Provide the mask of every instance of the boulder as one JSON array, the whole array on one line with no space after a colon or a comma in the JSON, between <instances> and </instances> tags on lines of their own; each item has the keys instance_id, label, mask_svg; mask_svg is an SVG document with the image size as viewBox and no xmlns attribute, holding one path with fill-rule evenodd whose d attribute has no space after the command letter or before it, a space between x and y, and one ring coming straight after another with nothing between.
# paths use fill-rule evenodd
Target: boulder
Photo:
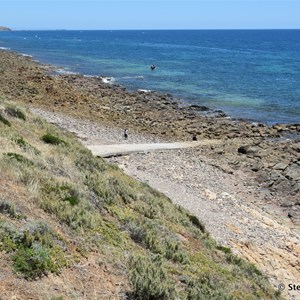
<instances>
[{"instance_id":1,"label":"boulder","mask_svg":"<svg viewBox=\"0 0 300 300\"><path fill-rule=\"evenodd\" d=\"M297 181L300 180L300 166L298 164L294 164L292 165L286 169L285 173L284 174L287 178L293 180Z\"/></svg>"},{"instance_id":2,"label":"boulder","mask_svg":"<svg viewBox=\"0 0 300 300\"><path fill-rule=\"evenodd\" d=\"M281 163L278 163L275 165L273 167L274 170L285 170L288 166L288 164L280 162Z\"/></svg>"},{"instance_id":3,"label":"boulder","mask_svg":"<svg viewBox=\"0 0 300 300\"><path fill-rule=\"evenodd\" d=\"M250 167L252 171L256 172L260 170L262 167L261 163L259 162L255 162L253 163L252 163Z\"/></svg>"},{"instance_id":4,"label":"boulder","mask_svg":"<svg viewBox=\"0 0 300 300\"><path fill-rule=\"evenodd\" d=\"M238 148L238 153L250 155L254 155L258 153L259 149L257 146L249 145L243 145Z\"/></svg>"}]
</instances>

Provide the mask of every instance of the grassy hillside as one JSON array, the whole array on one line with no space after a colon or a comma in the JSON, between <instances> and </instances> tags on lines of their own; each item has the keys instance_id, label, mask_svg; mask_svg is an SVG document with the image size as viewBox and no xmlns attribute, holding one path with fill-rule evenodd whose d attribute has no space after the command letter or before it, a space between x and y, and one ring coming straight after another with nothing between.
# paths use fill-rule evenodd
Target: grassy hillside
<instances>
[{"instance_id":1,"label":"grassy hillside","mask_svg":"<svg viewBox=\"0 0 300 300\"><path fill-rule=\"evenodd\" d=\"M0 109L0 275L1 280L0 295L5 299L10 299L14 295L19 299L91 299L260 299L281 299L279 295L255 267L232 254L230 249L217 245L205 230L203 224L194 216L182 208L173 205L168 198L143 183L138 182L126 175L118 168L92 156L71 134L65 133L28 112L26 108L18 106L14 103L1 100Z\"/></svg>"}]
</instances>

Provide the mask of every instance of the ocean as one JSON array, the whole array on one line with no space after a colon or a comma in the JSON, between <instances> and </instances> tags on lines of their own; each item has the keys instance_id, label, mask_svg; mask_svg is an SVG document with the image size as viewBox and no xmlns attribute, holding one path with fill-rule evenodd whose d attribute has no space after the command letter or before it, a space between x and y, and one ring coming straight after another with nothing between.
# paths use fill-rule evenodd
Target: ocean
<instances>
[{"instance_id":1,"label":"ocean","mask_svg":"<svg viewBox=\"0 0 300 300\"><path fill-rule=\"evenodd\" d=\"M60 67L62 72L74 72L86 75L110 77L114 83L123 85L129 90L154 90L165 93L170 93L184 103L191 104L205 105L218 110L222 110L233 118L243 118L254 122L275 123L300 123L300 30L154 30L72 31L57 30L53 31L22 31L0 32L0 48L8 49L29 55L43 63L49 63ZM157 65L155 70L149 69L152 64Z\"/></svg>"}]
</instances>

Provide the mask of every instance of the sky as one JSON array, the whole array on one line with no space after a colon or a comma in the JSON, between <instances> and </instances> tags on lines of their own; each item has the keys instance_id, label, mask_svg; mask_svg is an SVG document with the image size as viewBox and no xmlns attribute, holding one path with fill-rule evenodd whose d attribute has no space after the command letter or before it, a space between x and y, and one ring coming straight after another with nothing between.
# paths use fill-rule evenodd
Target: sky
<instances>
[{"instance_id":1,"label":"sky","mask_svg":"<svg viewBox=\"0 0 300 300\"><path fill-rule=\"evenodd\" d=\"M29 0L0 0L0 25L9 27L16 30L25 29L37 30L50 29L106 29L110 30L121 29L291 29L300 29L300 0Z\"/></svg>"}]
</instances>

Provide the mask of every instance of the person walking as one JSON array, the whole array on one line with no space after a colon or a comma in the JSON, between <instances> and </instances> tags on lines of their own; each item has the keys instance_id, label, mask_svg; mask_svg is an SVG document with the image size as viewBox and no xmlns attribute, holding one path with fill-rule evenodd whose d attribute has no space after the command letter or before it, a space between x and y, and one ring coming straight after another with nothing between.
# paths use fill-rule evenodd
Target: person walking
<instances>
[{"instance_id":1,"label":"person walking","mask_svg":"<svg viewBox=\"0 0 300 300\"><path fill-rule=\"evenodd\" d=\"M126 128L124 131L124 139L127 140L128 138L128 131Z\"/></svg>"}]
</instances>

